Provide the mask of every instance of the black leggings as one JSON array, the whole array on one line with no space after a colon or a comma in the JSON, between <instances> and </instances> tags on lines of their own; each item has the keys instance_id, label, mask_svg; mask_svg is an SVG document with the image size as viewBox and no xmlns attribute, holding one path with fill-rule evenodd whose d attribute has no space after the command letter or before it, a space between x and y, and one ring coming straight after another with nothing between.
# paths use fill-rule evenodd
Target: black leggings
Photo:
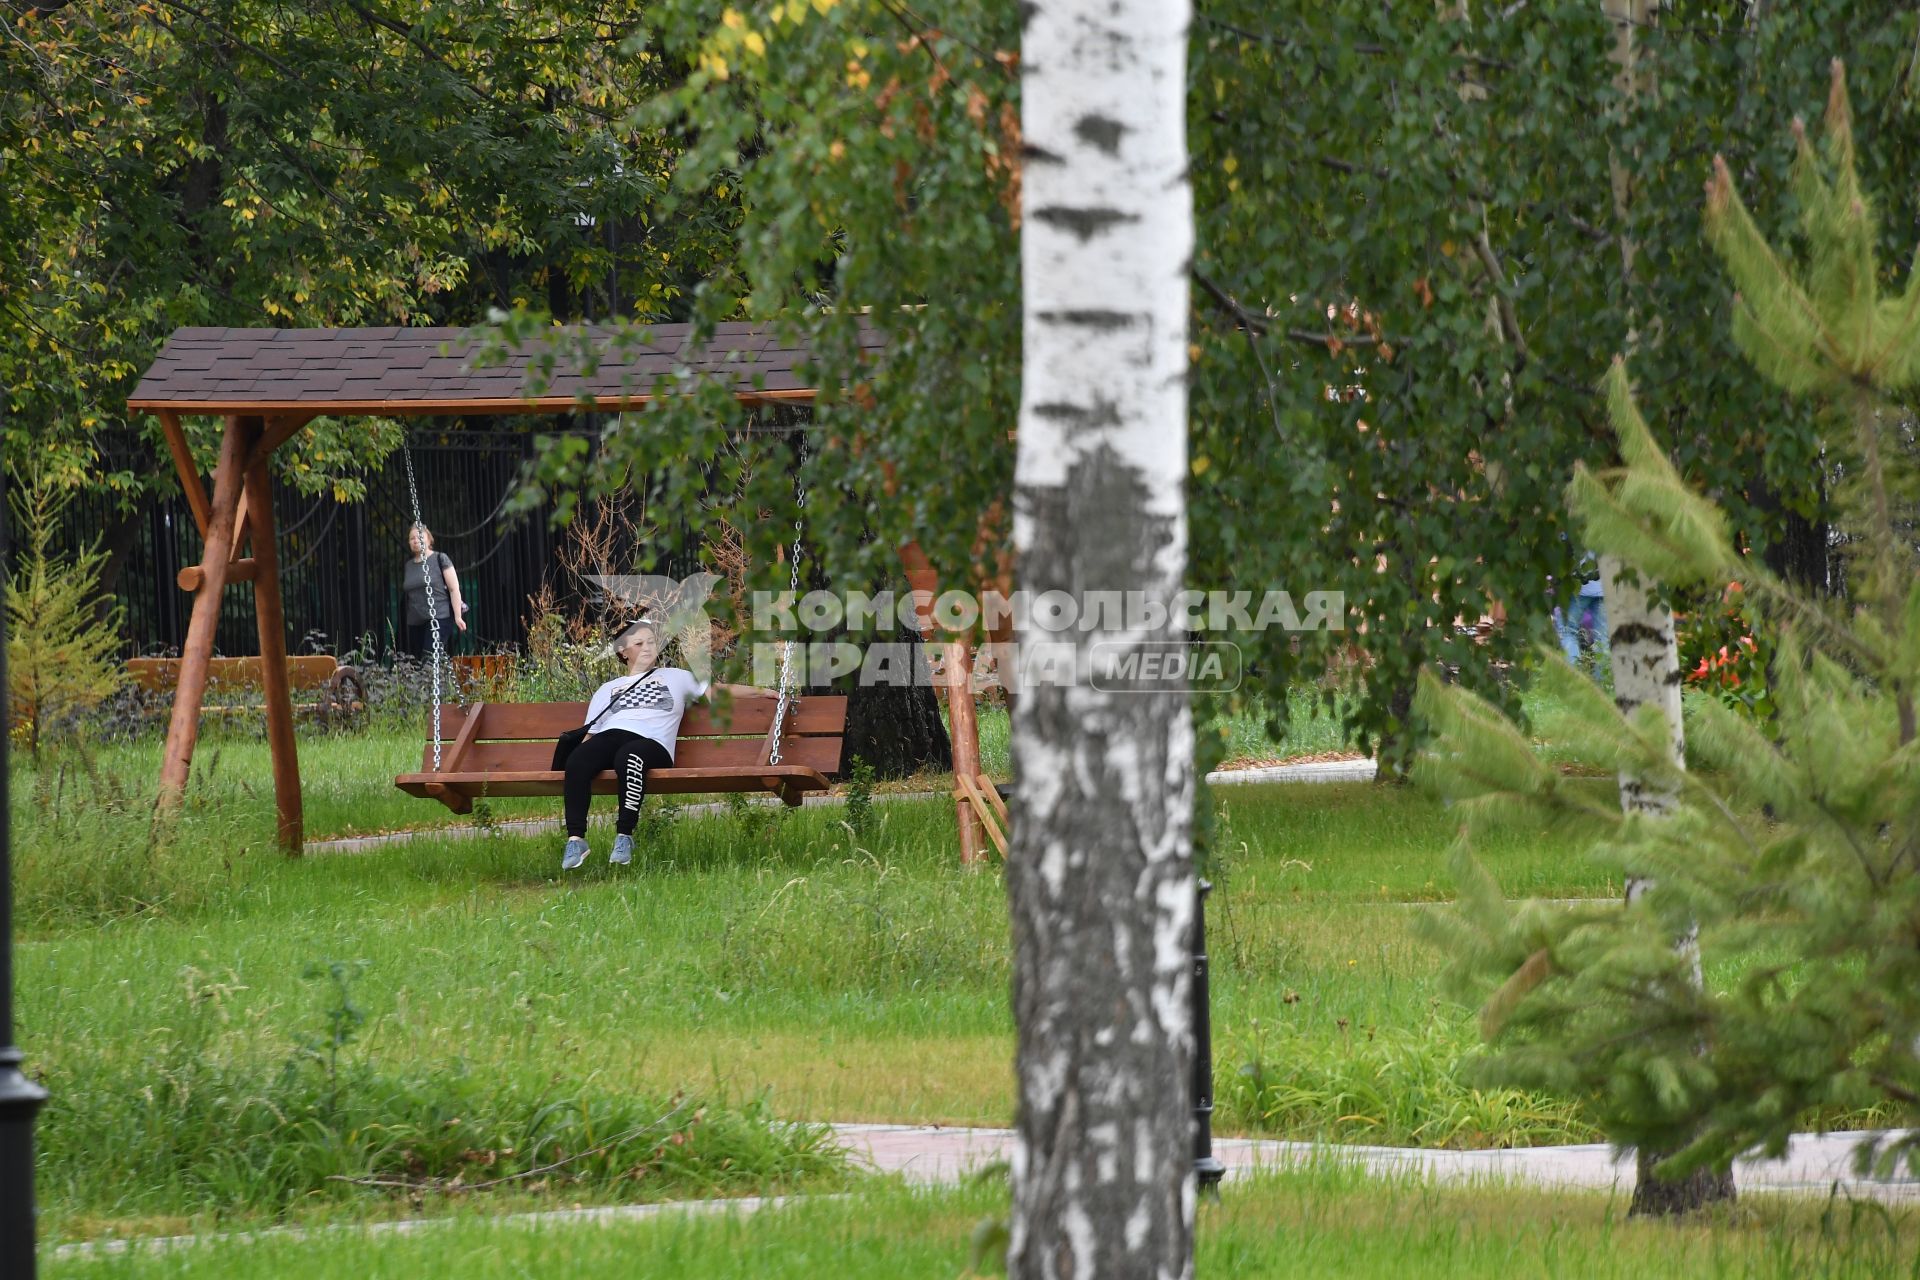
<instances>
[{"instance_id":1,"label":"black leggings","mask_svg":"<svg viewBox=\"0 0 1920 1280\"><path fill-rule=\"evenodd\" d=\"M607 769L615 770L620 784L617 832L630 835L634 832L645 793L645 774L648 769L672 767L673 759L660 742L627 730L615 729L593 734L567 757L563 787L565 826L567 835L585 837L594 778Z\"/></svg>"},{"instance_id":2,"label":"black leggings","mask_svg":"<svg viewBox=\"0 0 1920 1280\"><path fill-rule=\"evenodd\" d=\"M432 652L432 635L429 623L407 621L405 635L406 651L414 657L424 660L430 657ZM451 615L440 619L441 642L444 650L450 654L453 650L458 632Z\"/></svg>"}]
</instances>

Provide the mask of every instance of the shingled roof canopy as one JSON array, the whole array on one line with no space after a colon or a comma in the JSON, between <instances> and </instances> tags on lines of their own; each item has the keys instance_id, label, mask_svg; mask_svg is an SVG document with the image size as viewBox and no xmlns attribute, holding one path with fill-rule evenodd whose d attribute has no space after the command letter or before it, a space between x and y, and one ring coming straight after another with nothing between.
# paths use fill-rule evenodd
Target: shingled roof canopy
<instances>
[{"instance_id":1,"label":"shingled roof canopy","mask_svg":"<svg viewBox=\"0 0 1920 1280\"><path fill-rule=\"evenodd\" d=\"M756 325L729 323L716 326L710 340L695 344L688 324L657 324L623 334L609 327L575 326L561 332L558 344L527 344L490 367L475 367L485 330L458 328L265 329L188 327L176 330L130 396L128 408L167 415L304 413L405 415L466 413L563 412L588 404L601 410L637 406L668 392L678 374L724 377L743 400L810 401L817 391L798 371L808 353L798 345ZM862 319L860 347L875 352L885 344L878 330ZM558 357L549 376L537 367L549 353ZM593 373L583 373L582 352L592 353Z\"/></svg>"}]
</instances>

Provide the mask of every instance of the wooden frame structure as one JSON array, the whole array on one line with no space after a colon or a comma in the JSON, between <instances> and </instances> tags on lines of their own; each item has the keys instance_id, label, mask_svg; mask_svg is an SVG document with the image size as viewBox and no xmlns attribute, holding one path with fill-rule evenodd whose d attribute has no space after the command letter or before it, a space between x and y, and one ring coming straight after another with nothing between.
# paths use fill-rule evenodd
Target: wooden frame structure
<instances>
[{"instance_id":1,"label":"wooden frame structure","mask_svg":"<svg viewBox=\"0 0 1920 1280\"><path fill-rule=\"evenodd\" d=\"M253 583L280 845L296 855L304 843L303 813L271 495L270 456L318 416L621 412L673 393L674 381L690 373L724 380L742 403L811 403L818 393L798 372L807 352L768 329L725 323L697 344L688 325L654 325L642 334L581 326L566 331L560 344L479 362L479 331L456 329L177 329L129 398L128 408L157 416L205 549L201 564L180 570L178 586L194 594L158 784L162 807L178 807L188 782L207 685L222 591L231 582ZM949 638L942 650L956 778L955 806L963 861L982 860L987 838L1004 850L1004 806L981 774L967 642ZM184 431L185 416L219 416L225 425L210 485L203 482ZM901 550L911 587L928 603L920 612L923 636L934 640L931 606L938 578L916 545ZM863 324L860 346L877 353L885 344L879 330Z\"/></svg>"}]
</instances>

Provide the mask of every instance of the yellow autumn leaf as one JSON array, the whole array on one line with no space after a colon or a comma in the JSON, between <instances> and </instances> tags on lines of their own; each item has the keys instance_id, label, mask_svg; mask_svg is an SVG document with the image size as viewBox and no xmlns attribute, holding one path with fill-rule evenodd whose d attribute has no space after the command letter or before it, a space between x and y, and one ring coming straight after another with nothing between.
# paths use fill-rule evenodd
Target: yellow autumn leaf
<instances>
[{"instance_id":1,"label":"yellow autumn leaf","mask_svg":"<svg viewBox=\"0 0 1920 1280\"><path fill-rule=\"evenodd\" d=\"M743 38L743 45L750 53L756 56L764 56L766 51L765 40L758 31L749 31Z\"/></svg>"},{"instance_id":2,"label":"yellow autumn leaf","mask_svg":"<svg viewBox=\"0 0 1920 1280\"><path fill-rule=\"evenodd\" d=\"M1230 175L1236 172L1238 167L1237 157L1230 154L1225 159L1222 166L1224 171Z\"/></svg>"},{"instance_id":3,"label":"yellow autumn leaf","mask_svg":"<svg viewBox=\"0 0 1920 1280\"><path fill-rule=\"evenodd\" d=\"M723 11L722 20L723 26L735 30L741 30L744 26L744 17L736 10L729 8Z\"/></svg>"},{"instance_id":4,"label":"yellow autumn leaf","mask_svg":"<svg viewBox=\"0 0 1920 1280\"><path fill-rule=\"evenodd\" d=\"M1195 456L1191 462L1191 472L1196 477L1204 474L1211 467L1210 459L1205 456Z\"/></svg>"},{"instance_id":5,"label":"yellow autumn leaf","mask_svg":"<svg viewBox=\"0 0 1920 1280\"><path fill-rule=\"evenodd\" d=\"M834 7L836 0L811 0L813 9L818 13L824 16L828 11Z\"/></svg>"}]
</instances>

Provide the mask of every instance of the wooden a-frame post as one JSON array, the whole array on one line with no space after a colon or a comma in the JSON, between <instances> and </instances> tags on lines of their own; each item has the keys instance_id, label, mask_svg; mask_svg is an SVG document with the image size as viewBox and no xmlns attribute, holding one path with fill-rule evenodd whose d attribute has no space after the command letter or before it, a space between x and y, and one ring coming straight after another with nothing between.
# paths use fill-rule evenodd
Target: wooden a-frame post
<instances>
[{"instance_id":1,"label":"wooden a-frame post","mask_svg":"<svg viewBox=\"0 0 1920 1280\"><path fill-rule=\"evenodd\" d=\"M973 802L964 796L966 782L981 776L977 719L972 682L972 650L964 638L937 639L933 604L939 593L938 573L916 541L898 549L914 602L917 625L932 657L937 655L940 660L935 680L944 691L949 713L949 733L955 788L955 817L963 866L976 866L985 860L988 836Z\"/></svg>"},{"instance_id":2,"label":"wooden a-frame post","mask_svg":"<svg viewBox=\"0 0 1920 1280\"><path fill-rule=\"evenodd\" d=\"M264 698L274 781L277 839L286 852L298 855L303 845L303 811L286 655L285 625L279 580L269 464L272 451L313 417L308 413L272 419L248 415L227 415L210 497L203 488L177 415L161 412L161 419L181 483L205 541L202 563L179 574L180 586L195 593L170 716L159 784L159 805L164 812L177 811L189 780L224 589L230 580L252 580L254 587ZM251 559L235 559L243 536L251 540Z\"/></svg>"}]
</instances>

